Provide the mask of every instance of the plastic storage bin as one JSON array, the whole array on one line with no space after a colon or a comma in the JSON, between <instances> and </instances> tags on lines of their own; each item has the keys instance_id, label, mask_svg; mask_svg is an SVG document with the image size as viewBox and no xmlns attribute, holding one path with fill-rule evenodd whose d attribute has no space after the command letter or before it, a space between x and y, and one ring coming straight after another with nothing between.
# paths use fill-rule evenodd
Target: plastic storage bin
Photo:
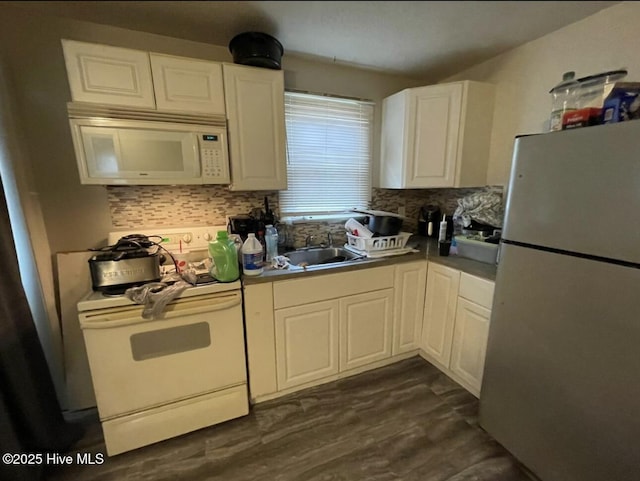
<instances>
[{"instance_id":1,"label":"plastic storage bin","mask_svg":"<svg viewBox=\"0 0 640 481\"><path fill-rule=\"evenodd\" d=\"M461 236L456 236L455 239L457 247L457 255L489 264L495 264L497 261L498 245Z\"/></svg>"}]
</instances>

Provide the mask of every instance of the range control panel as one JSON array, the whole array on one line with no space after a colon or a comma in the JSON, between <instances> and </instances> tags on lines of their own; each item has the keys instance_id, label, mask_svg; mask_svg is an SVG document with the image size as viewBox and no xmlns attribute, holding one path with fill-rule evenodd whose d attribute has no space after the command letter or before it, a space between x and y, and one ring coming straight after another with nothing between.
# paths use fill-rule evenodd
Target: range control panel
<instances>
[{"instance_id":1,"label":"range control panel","mask_svg":"<svg viewBox=\"0 0 640 481\"><path fill-rule=\"evenodd\" d=\"M170 252L179 252L182 245L182 250L195 251L203 250L208 251L209 242L215 240L218 230L228 231L226 225L213 225L211 226L183 227L171 228L159 227L130 230L115 231L108 234L108 241L109 245L113 245L121 238L128 235L139 234L152 238L150 240L157 242Z\"/></svg>"}]
</instances>

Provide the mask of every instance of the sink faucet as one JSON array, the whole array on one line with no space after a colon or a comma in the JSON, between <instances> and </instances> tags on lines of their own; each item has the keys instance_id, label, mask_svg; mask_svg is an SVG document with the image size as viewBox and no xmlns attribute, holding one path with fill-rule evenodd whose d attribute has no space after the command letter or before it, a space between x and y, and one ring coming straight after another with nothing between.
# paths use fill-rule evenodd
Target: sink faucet
<instances>
[{"instance_id":1,"label":"sink faucet","mask_svg":"<svg viewBox=\"0 0 640 481\"><path fill-rule=\"evenodd\" d=\"M316 236L314 235L307 235L305 239L305 248L322 247L333 247L333 236L329 231L327 234L327 243L322 242L318 244L313 244L314 240L315 242Z\"/></svg>"},{"instance_id":2,"label":"sink faucet","mask_svg":"<svg viewBox=\"0 0 640 481\"><path fill-rule=\"evenodd\" d=\"M315 236L311 235L307 235L305 239L305 247L308 248L312 247L312 242L315 238Z\"/></svg>"}]
</instances>

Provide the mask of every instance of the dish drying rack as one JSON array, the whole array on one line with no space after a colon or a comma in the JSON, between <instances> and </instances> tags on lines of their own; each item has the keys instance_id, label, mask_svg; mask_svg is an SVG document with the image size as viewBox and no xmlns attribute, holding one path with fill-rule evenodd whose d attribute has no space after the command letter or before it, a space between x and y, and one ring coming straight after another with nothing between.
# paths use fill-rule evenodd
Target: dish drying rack
<instances>
[{"instance_id":1,"label":"dish drying rack","mask_svg":"<svg viewBox=\"0 0 640 481\"><path fill-rule=\"evenodd\" d=\"M367 238L359 237L347 232L347 244L345 244L345 248L357 254L364 255L371 258L403 254L414 250L405 246L412 234L405 232L400 232L398 235Z\"/></svg>"}]
</instances>

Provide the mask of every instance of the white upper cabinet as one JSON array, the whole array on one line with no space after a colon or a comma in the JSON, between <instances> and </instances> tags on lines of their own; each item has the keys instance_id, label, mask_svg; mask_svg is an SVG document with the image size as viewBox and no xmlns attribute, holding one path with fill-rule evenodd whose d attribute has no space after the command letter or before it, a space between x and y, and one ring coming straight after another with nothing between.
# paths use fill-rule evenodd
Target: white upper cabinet
<instances>
[{"instance_id":1,"label":"white upper cabinet","mask_svg":"<svg viewBox=\"0 0 640 481\"><path fill-rule=\"evenodd\" d=\"M225 115L225 110L222 63L182 57L178 57L104 45L66 40L62 40L63 48L71 92L73 101L118 105L133 108L157 109L159 111L214 115Z\"/></svg>"},{"instance_id":2,"label":"white upper cabinet","mask_svg":"<svg viewBox=\"0 0 640 481\"><path fill-rule=\"evenodd\" d=\"M468 81L464 81L403 90L383 100L381 153L380 188L470 187L486 185L486 179L494 101L494 87L490 84Z\"/></svg>"},{"instance_id":3,"label":"white upper cabinet","mask_svg":"<svg viewBox=\"0 0 640 481\"><path fill-rule=\"evenodd\" d=\"M155 104L149 56L147 52L68 40L62 40L63 49L71 93L73 101L100 103L154 109Z\"/></svg>"},{"instance_id":4,"label":"white upper cabinet","mask_svg":"<svg viewBox=\"0 0 640 481\"><path fill-rule=\"evenodd\" d=\"M232 190L281 190L287 188L285 123L284 108L284 77L282 71L228 64L223 64L226 109L227 113L229 145L231 164Z\"/></svg>"},{"instance_id":5,"label":"white upper cabinet","mask_svg":"<svg viewBox=\"0 0 640 481\"><path fill-rule=\"evenodd\" d=\"M150 57L156 101L158 110L185 112L197 112L205 114L215 114L224 115L225 113L222 67L221 63L151 53Z\"/></svg>"}]
</instances>

